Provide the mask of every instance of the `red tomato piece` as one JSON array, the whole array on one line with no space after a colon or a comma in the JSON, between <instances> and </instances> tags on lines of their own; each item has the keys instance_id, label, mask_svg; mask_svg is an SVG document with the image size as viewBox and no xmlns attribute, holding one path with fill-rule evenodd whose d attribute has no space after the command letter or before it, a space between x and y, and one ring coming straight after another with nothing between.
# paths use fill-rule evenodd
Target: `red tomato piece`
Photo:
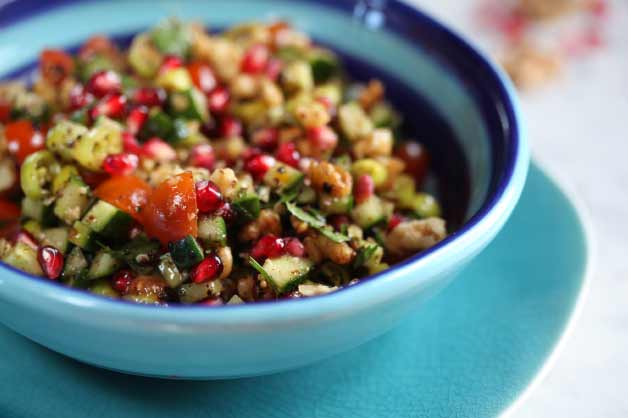
<instances>
[{"instance_id":1,"label":"red tomato piece","mask_svg":"<svg viewBox=\"0 0 628 418\"><path fill-rule=\"evenodd\" d=\"M0 222L4 222L18 219L20 215L20 207L14 203L0 198Z\"/></svg>"},{"instance_id":2,"label":"red tomato piece","mask_svg":"<svg viewBox=\"0 0 628 418\"><path fill-rule=\"evenodd\" d=\"M39 150L44 148L44 139L40 132L34 129L33 124L27 120L19 120L5 125L5 136L7 140L8 148L9 152L16 158L17 162L21 164L27 156Z\"/></svg>"},{"instance_id":3,"label":"red tomato piece","mask_svg":"<svg viewBox=\"0 0 628 418\"><path fill-rule=\"evenodd\" d=\"M197 219L198 213L194 179L192 173L185 172L167 179L161 183L152 193L147 204L142 212L143 225L147 234L160 240L163 244L181 239L188 235L197 236Z\"/></svg>"},{"instance_id":4,"label":"red tomato piece","mask_svg":"<svg viewBox=\"0 0 628 418\"><path fill-rule=\"evenodd\" d=\"M94 194L99 198L106 201L134 217L136 220L141 221L140 211L146 204L152 192L152 187L138 177L129 175L130 176L116 176L104 181L95 189Z\"/></svg>"},{"instance_id":5,"label":"red tomato piece","mask_svg":"<svg viewBox=\"0 0 628 418\"><path fill-rule=\"evenodd\" d=\"M53 84L58 85L68 76L74 71L74 62L72 56L61 50L46 49L41 53L39 66L42 77L47 81Z\"/></svg>"}]
</instances>

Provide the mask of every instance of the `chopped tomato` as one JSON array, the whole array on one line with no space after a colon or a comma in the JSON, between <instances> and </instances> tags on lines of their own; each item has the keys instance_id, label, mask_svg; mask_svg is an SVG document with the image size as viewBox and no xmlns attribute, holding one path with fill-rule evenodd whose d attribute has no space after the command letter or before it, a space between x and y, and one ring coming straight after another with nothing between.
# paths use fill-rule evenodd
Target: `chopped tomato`
<instances>
[{"instance_id":1,"label":"chopped tomato","mask_svg":"<svg viewBox=\"0 0 628 418\"><path fill-rule=\"evenodd\" d=\"M20 207L14 203L0 198L0 222L4 222L8 221L15 220L20 217Z\"/></svg>"},{"instance_id":2,"label":"chopped tomato","mask_svg":"<svg viewBox=\"0 0 628 418\"><path fill-rule=\"evenodd\" d=\"M201 91L206 94L212 91L216 87L217 83L214 73L209 65L205 63L199 62L193 62L187 66L188 71L190 75L195 86Z\"/></svg>"},{"instance_id":3,"label":"chopped tomato","mask_svg":"<svg viewBox=\"0 0 628 418\"><path fill-rule=\"evenodd\" d=\"M101 54L107 56L112 56L118 53L118 50L116 46L110 39L103 35L95 35L90 38L84 43L79 52L79 57L84 60L91 58L92 56Z\"/></svg>"},{"instance_id":4,"label":"chopped tomato","mask_svg":"<svg viewBox=\"0 0 628 418\"><path fill-rule=\"evenodd\" d=\"M5 135L7 142L9 152L14 156L18 163L22 163L27 156L35 152L44 148L44 139L40 132L34 129L33 124L27 120L19 120L5 125Z\"/></svg>"},{"instance_id":5,"label":"chopped tomato","mask_svg":"<svg viewBox=\"0 0 628 418\"><path fill-rule=\"evenodd\" d=\"M6 123L10 120L11 108L10 104L4 101L0 100L0 123Z\"/></svg>"},{"instance_id":6,"label":"chopped tomato","mask_svg":"<svg viewBox=\"0 0 628 418\"><path fill-rule=\"evenodd\" d=\"M145 206L152 191L152 187L136 176L116 176L104 181L95 189L94 194L99 198L106 201L134 217L136 220L141 221L140 210Z\"/></svg>"},{"instance_id":7,"label":"chopped tomato","mask_svg":"<svg viewBox=\"0 0 628 418\"><path fill-rule=\"evenodd\" d=\"M45 49L40 56L40 73L45 80L53 84L58 85L68 76L74 71L74 62L72 56L61 50Z\"/></svg>"},{"instance_id":8,"label":"chopped tomato","mask_svg":"<svg viewBox=\"0 0 628 418\"><path fill-rule=\"evenodd\" d=\"M197 216L198 212L195 191L195 185L192 173L185 172L167 179L154 190L142 212L143 224L147 234L160 240L163 244L180 239L188 235L197 236Z\"/></svg>"}]
</instances>

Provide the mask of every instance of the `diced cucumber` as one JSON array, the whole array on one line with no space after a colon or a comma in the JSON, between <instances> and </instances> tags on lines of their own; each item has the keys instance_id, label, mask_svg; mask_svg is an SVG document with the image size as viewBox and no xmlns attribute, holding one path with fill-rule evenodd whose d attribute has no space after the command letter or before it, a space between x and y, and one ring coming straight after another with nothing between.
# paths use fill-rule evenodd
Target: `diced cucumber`
<instances>
[{"instance_id":1,"label":"diced cucumber","mask_svg":"<svg viewBox=\"0 0 628 418\"><path fill-rule=\"evenodd\" d=\"M144 33L139 35L134 38L129 49L128 56L128 60L130 65L141 77L152 78L158 70L163 60L163 57L159 50L154 46L149 34Z\"/></svg>"},{"instance_id":2,"label":"diced cucumber","mask_svg":"<svg viewBox=\"0 0 628 418\"><path fill-rule=\"evenodd\" d=\"M369 268L380 263L383 256L383 248L377 244L373 242L364 241L364 245L358 248L357 254L355 260L354 258L353 267L356 268L365 267Z\"/></svg>"},{"instance_id":3,"label":"diced cucumber","mask_svg":"<svg viewBox=\"0 0 628 418\"><path fill-rule=\"evenodd\" d=\"M291 290L306 279L311 269L313 264L309 259L291 256L292 255L285 255L277 258L268 258L264 263L263 268L267 274L266 278L277 293L281 294Z\"/></svg>"},{"instance_id":4,"label":"diced cucumber","mask_svg":"<svg viewBox=\"0 0 628 418\"><path fill-rule=\"evenodd\" d=\"M44 199L50 196L50 191L53 179L59 171L60 167L53 154L46 150L41 150L29 155L23 162L20 169L20 185L24 195L32 199Z\"/></svg>"},{"instance_id":5,"label":"diced cucumber","mask_svg":"<svg viewBox=\"0 0 628 418\"><path fill-rule=\"evenodd\" d=\"M260 202L259 198L256 194L252 193L244 193L246 194L237 197L232 203L232 207L236 213L238 221L244 222L248 222L254 220L259 216L260 210Z\"/></svg>"},{"instance_id":6,"label":"diced cucumber","mask_svg":"<svg viewBox=\"0 0 628 418\"><path fill-rule=\"evenodd\" d=\"M40 240L42 245L48 245L52 246L56 248L64 254L65 254L68 248L69 243L68 239L69 233L69 227L56 227L52 228L46 229L41 232L41 238Z\"/></svg>"},{"instance_id":7,"label":"diced cucumber","mask_svg":"<svg viewBox=\"0 0 628 418\"><path fill-rule=\"evenodd\" d=\"M86 62L82 62L78 69L79 73L79 78L85 83L97 72L105 70L113 70L114 68L113 62L110 59L103 55L95 55Z\"/></svg>"},{"instance_id":8,"label":"diced cucumber","mask_svg":"<svg viewBox=\"0 0 628 418\"><path fill-rule=\"evenodd\" d=\"M112 154L117 154L123 152L122 137L122 125L104 116L100 116L93 127L75 143L71 149L72 156L81 166L93 171L100 171L103 163L106 157Z\"/></svg>"},{"instance_id":9,"label":"diced cucumber","mask_svg":"<svg viewBox=\"0 0 628 418\"><path fill-rule=\"evenodd\" d=\"M187 235L187 236L177 241L171 242L168 245L172 259L178 268L185 270L199 263L204 258L203 249L192 235Z\"/></svg>"},{"instance_id":10,"label":"diced cucumber","mask_svg":"<svg viewBox=\"0 0 628 418\"><path fill-rule=\"evenodd\" d=\"M281 80L285 90L292 93L300 91L310 91L314 85L314 80L311 66L304 60L297 60L287 64L282 71Z\"/></svg>"},{"instance_id":11,"label":"diced cucumber","mask_svg":"<svg viewBox=\"0 0 628 418\"><path fill-rule=\"evenodd\" d=\"M88 280L93 280L105 277L111 275L119 269L121 265L120 261L113 256L108 250L100 250L95 256L89 268L87 276Z\"/></svg>"},{"instance_id":12,"label":"diced cucumber","mask_svg":"<svg viewBox=\"0 0 628 418\"><path fill-rule=\"evenodd\" d=\"M222 217L216 216L207 216L199 218L198 227L198 235L201 240L212 246L222 246L226 245L227 235L226 223Z\"/></svg>"},{"instance_id":13,"label":"diced cucumber","mask_svg":"<svg viewBox=\"0 0 628 418\"><path fill-rule=\"evenodd\" d=\"M44 205L43 201L26 197L22 199L21 212L24 218L36 220L38 222L43 226L52 225L56 223L56 219L54 215L53 205Z\"/></svg>"},{"instance_id":14,"label":"diced cucumber","mask_svg":"<svg viewBox=\"0 0 628 418\"><path fill-rule=\"evenodd\" d=\"M94 251L99 248L97 237L95 232L86 225L80 221L75 222L70 230L68 238L69 242L87 251Z\"/></svg>"},{"instance_id":15,"label":"diced cucumber","mask_svg":"<svg viewBox=\"0 0 628 418\"><path fill-rule=\"evenodd\" d=\"M127 237L130 228L133 222L133 218L128 214L120 210L106 201L98 200L83 217L82 222L94 231L103 236L110 239L123 239Z\"/></svg>"},{"instance_id":16,"label":"diced cucumber","mask_svg":"<svg viewBox=\"0 0 628 418\"><path fill-rule=\"evenodd\" d=\"M54 214L68 225L72 225L76 221L80 219L82 214L88 207L90 199L90 188L77 176L72 176L64 187L60 191L54 206Z\"/></svg>"},{"instance_id":17,"label":"diced cucumber","mask_svg":"<svg viewBox=\"0 0 628 418\"><path fill-rule=\"evenodd\" d=\"M154 136L164 139L172 138L174 131L174 124L172 118L155 106L149 112L148 118L142 126L139 136L141 140L147 140Z\"/></svg>"},{"instance_id":18,"label":"diced cucumber","mask_svg":"<svg viewBox=\"0 0 628 418\"><path fill-rule=\"evenodd\" d=\"M373 123L376 128L389 128L394 129L398 127L400 123L400 118L399 114L395 112L391 105L385 102L381 102L374 105L370 110L369 115Z\"/></svg>"},{"instance_id":19,"label":"diced cucumber","mask_svg":"<svg viewBox=\"0 0 628 418\"><path fill-rule=\"evenodd\" d=\"M350 142L354 142L371 133L374 127L371 120L357 102L350 102L340 106L338 113L338 120L341 130L344 135Z\"/></svg>"},{"instance_id":20,"label":"diced cucumber","mask_svg":"<svg viewBox=\"0 0 628 418\"><path fill-rule=\"evenodd\" d=\"M74 247L67 256L65 260L64 269L62 275L62 280L67 281L78 276L81 272L85 271L88 267L88 263L84 255L82 250L78 247Z\"/></svg>"},{"instance_id":21,"label":"diced cucumber","mask_svg":"<svg viewBox=\"0 0 628 418\"><path fill-rule=\"evenodd\" d=\"M102 279L94 281L88 288L88 291L94 294L99 295L105 297L112 298L116 299L120 297L120 296L112 287L109 281Z\"/></svg>"},{"instance_id":22,"label":"diced cucumber","mask_svg":"<svg viewBox=\"0 0 628 418\"><path fill-rule=\"evenodd\" d=\"M170 114L174 116L192 120L198 120L202 122L207 122L209 115L207 109L207 104L205 96L195 88L192 88L183 92L174 92L170 94L168 102Z\"/></svg>"},{"instance_id":23,"label":"diced cucumber","mask_svg":"<svg viewBox=\"0 0 628 418\"><path fill-rule=\"evenodd\" d=\"M19 241L3 256L2 261L18 269L34 275L43 276L43 272L37 259L37 251L27 244Z\"/></svg>"},{"instance_id":24,"label":"diced cucumber","mask_svg":"<svg viewBox=\"0 0 628 418\"><path fill-rule=\"evenodd\" d=\"M169 92L182 92L190 89L193 85L193 83L189 73L185 67L177 67L158 73L155 83Z\"/></svg>"},{"instance_id":25,"label":"diced cucumber","mask_svg":"<svg viewBox=\"0 0 628 418\"><path fill-rule=\"evenodd\" d=\"M420 218L439 217L441 216L441 210L440 206L438 202L432 195L425 193L417 193L412 200L412 208L416 216Z\"/></svg>"},{"instance_id":26,"label":"diced cucumber","mask_svg":"<svg viewBox=\"0 0 628 418\"><path fill-rule=\"evenodd\" d=\"M311 204L315 202L316 200L316 191L311 187L307 186L302 188L302 190L298 194L296 198L296 202L302 205Z\"/></svg>"},{"instance_id":27,"label":"diced cucumber","mask_svg":"<svg viewBox=\"0 0 628 418\"><path fill-rule=\"evenodd\" d=\"M35 220L31 219L30 219L25 222L22 223L22 229L26 231L36 238L39 239L40 233L41 235L42 228L39 222Z\"/></svg>"},{"instance_id":28,"label":"diced cucumber","mask_svg":"<svg viewBox=\"0 0 628 418\"><path fill-rule=\"evenodd\" d=\"M325 194L324 194L319 197L318 204L320 209L325 215L340 214L345 214L349 213L352 209L354 204L354 200L352 195L350 194L346 196L338 198Z\"/></svg>"},{"instance_id":29,"label":"diced cucumber","mask_svg":"<svg viewBox=\"0 0 628 418\"><path fill-rule=\"evenodd\" d=\"M323 49L317 48L310 51L309 56L309 62L315 83L323 83L327 81L331 78L339 74L340 70L338 59L331 51Z\"/></svg>"},{"instance_id":30,"label":"diced cucumber","mask_svg":"<svg viewBox=\"0 0 628 418\"><path fill-rule=\"evenodd\" d=\"M178 289L178 294L180 302L186 304L198 302L211 296L219 296L222 289L222 284L220 280L214 280L201 283L190 283L181 285Z\"/></svg>"},{"instance_id":31,"label":"diced cucumber","mask_svg":"<svg viewBox=\"0 0 628 418\"><path fill-rule=\"evenodd\" d=\"M186 58L191 44L191 33L187 26L183 23L175 19L167 19L155 27L150 33L150 38L157 49L164 54L175 55Z\"/></svg>"},{"instance_id":32,"label":"diced cucumber","mask_svg":"<svg viewBox=\"0 0 628 418\"><path fill-rule=\"evenodd\" d=\"M52 184L52 190L53 194L56 194L62 190L65 186L71 179L71 178L75 176L79 176L79 173L75 165L64 165L60 170L58 174L54 178Z\"/></svg>"},{"instance_id":33,"label":"diced cucumber","mask_svg":"<svg viewBox=\"0 0 628 418\"><path fill-rule=\"evenodd\" d=\"M153 267L157 262L159 256L161 245L157 240L149 240L145 235L140 235L124 245L124 246L115 252L116 257L122 259L133 270L139 274L143 275L147 275L152 273L154 269Z\"/></svg>"},{"instance_id":34,"label":"diced cucumber","mask_svg":"<svg viewBox=\"0 0 628 418\"><path fill-rule=\"evenodd\" d=\"M319 267L314 275L315 281L321 281L327 284L334 286L341 286L349 282L351 279L349 272L346 267L339 265L329 261L326 261Z\"/></svg>"},{"instance_id":35,"label":"diced cucumber","mask_svg":"<svg viewBox=\"0 0 628 418\"><path fill-rule=\"evenodd\" d=\"M355 206L351 212L351 216L357 225L364 229L370 228L385 220L386 212L383 202L379 197L373 195L365 201Z\"/></svg>"},{"instance_id":36,"label":"diced cucumber","mask_svg":"<svg viewBox=\"0 0 628 418\"><path fill-rule=\"evenodd\" d=\"M305 177L302 172L284 163L277 162L274 166L270 168L264 176L263 182L274 190L275 192L280 193L295 189L301 185Z\"/></svg>"},{"instance_id":37,"label":"diced cucumber","mask_svg":"<svg viewBox=\"0 0 628 418\"><path fill-rule=\"evenodd\" d=\"M184 282L185 278L181 273L177 267L170 253L166 253L160 257L160 261L158 265L158 269L161 275L165 280L170 288L176 288Z\"/></svg>"},{"instance_id":38,"label":"diced cucumber","mask_svg":"<svg viewBox=\"0 0 628 418\"><path fill-rule=\"evenodd\" d=\"M61 120L53 128L48 131L46 139L46 146L48 150L58 155L62 160L70 162L73 159L71 149L82 137L88 134L88 128L80 124L74 122Z\"/></svg>"}]
</instances>

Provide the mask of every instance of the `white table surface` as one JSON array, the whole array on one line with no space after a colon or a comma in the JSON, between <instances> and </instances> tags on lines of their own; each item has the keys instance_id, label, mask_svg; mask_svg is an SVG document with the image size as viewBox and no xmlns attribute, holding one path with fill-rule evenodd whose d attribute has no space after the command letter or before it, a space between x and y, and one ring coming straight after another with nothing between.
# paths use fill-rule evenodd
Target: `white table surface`
<instances>
[{"instance_id":1,"label":"white table surface","mask_svg":"<svg viewBox=\"0 0 628 418\"><path fill-rule=\"evenodd\" d=\"M600 418L628 417L628 140L628 1L611 1L611 12L608 23L608 45L600 51L571 65L560 80L532 93L522 95L521 99L529 130L529 138L534 156L560 178L580 199L592 222L594 239L597 249L588 294L578 318L549 372L511 416L516 418L541 417ZM477 0L410 0L416 5L445 22L478 43L484 49L488 44L472 21L472 9Z\"/></svg>"}]
</instances>

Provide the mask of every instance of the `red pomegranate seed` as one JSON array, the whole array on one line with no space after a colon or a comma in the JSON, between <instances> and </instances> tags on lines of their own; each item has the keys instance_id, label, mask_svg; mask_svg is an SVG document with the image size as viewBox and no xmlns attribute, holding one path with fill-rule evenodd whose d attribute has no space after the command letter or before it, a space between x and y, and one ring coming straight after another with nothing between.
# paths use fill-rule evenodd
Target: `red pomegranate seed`
<instances>
[{"instance_id":1,"label":"red pomegranate seed","mask_svg":"<svg viewBox=\"0 0 628 418\"><path fill-rule=\"evenodd\" d=\"M201 302L201 306L202 305L210 307L222 306L224 304L222 300L218 297L213 297L215 298L210 298L205 300Z\"/></svg>"},{"instance_id":2,"label":"red pomegranate seed","mask_svg":"<svg viewBox=\"0 0 628 418\"><path fill-rule=\"evenodd\" d=\"M190 156L189 164L196 167L202 167L208 169L212 169L215 162L215 154L212 146L208 144L197 144L191 149Z\"/></svg>"},{"instance_id":3,"label":"red pomegranate seed","mask_svg":"<svg viewBox=\"0 0 628 418\"><path fill-rule=\"evenodd\" d=\"M116 72L109 70L103 70L92 75L87 84L87 91L99 98L109 95L118 94L121 92L121 81L120 77Z\"/></svg>"},{"instance_id":4,"label":"red pomegranate seed","mask_svg":"<svg viewBox=\"0 0 628 418\"><path fill-rule=\"evenodd\" d=\"M394 213L390 219L387 226L387 231L390 232L402 222L405 220L405 217L398 213Z\"/></svg>"},{"instance_id":5,"label":"red pomegranate seed","mask_svg":"<svg viewBox=\"0 0 628 418\"><path fill-rule=\"evenodd\" d=\"M259 239L251 251L251 256L258 260L262 260L266 258L275 258L281 256L285 251L286 244L284 240L275 236L271 234L268 234Z\"/></svg>"},{"instance_id":6,"label":"red pomegranate seed","mask_svg":"<svg viewBox=\"0 0 628 418\"><path fill-rule=\"evenodd\" d=\"M262 44L257 44L252 46L246 51L241 63L241 71L245 73L254 74L258 74L265 70L268 63L270 56L269 48Z\"/></svg>"},{"instance_id":7,"label":"red pomegranate seed","mask_svg":"<svg viewBox=\"0 0 628 418\"><path fill-rule=\"evenodd\" d=\"M123 132L122 135L123 148L125 152L131 153L139 155L142 151L142 147L137 140L134 135L128 132Z\"/></svg>"},{"instance_id":8,"label":"red pomegranate seed","mask_svg":"<svg viewBox=\"0 0 628 418\"><path fill-rule=\"evenodd\" d=\"M87 92L83 86L78 84L71 89L69 97L69 106L70 110L76 110L80 109L89 105L94 101L94 97L91 93Z\"/></svg>"},{"instance_id":9,"label":"red pomegranate seed","mask_svg":"<svg viewBox=\"0 0 628 418\"><path fill-rule=\"evenodd\" d=\"M58 278L62 271L64 264L64 259L63 255L57 248L50 246L44 246L39 249L38 254L38 261L45 275L49 278L54 280Z\"/></svg>"},{"instance_id":10,"label":"red pomegranate seed","mask_svg":"<svg viewBox=\"0 0 628 418\"><path fill-rule=\"evenodd\" d=\"M113 286L116 291L123 295L127 293L132 280L133 280L133 275L131 271L127 270L120 270L113 276L112 281Z\"/></svg>"},{"instance_id":11,"label":"red pomegranate seed","mask_svg":"<svg viewBox=\"0 0 628 418\"><path fill-rule=\"evenodd\" d=\"M203 180L195 184L197 205L200 212L212 212L217 210L223 205L223 198L217 186L212 182L208 180Z\"/></svg>"},{"instance_id":12,"label":"red pomegranate seed","mask_svg":"<svg viewBox=\"0 0 628 418\"><path fill-rule=\"evenodd\" d=\"M329 220L330 224L333 226L336 231L341 231L343 227L344 226L349 224L350 222L349 217L346 215L339 214L337 215L332 215Z\"/></svg>"},{"instance_id":13,"label":"red pomegranate seed","mask_svg":"<svg viewBox=\"0 0 628 418\"><path fill-rule=\"evenodd\" d=\"M404 161L405 165L405 171L415 179L417 186L421 185L426 176L429 169L430 161L429 153L425 147L418 142L410 141L406 141L399 146L396 150L395 155Z\"/></svg>"},{"instance_id":14,"label":"red pomegranate seed","mask_svg":"<svg viewBox=\"0 0 628 418\"><path fill-rule=\"evenodd\" d=\"M245 163L245 170L252 174L255 179L261 179L266 173L276 162L273 157L268 155L262 154L263 155L258 155L251 158Z\"/></svg>"},{"instance_id":15,"label":"red pomegranate seed","mask_svg":"<svg viewBox=\"0 0 628 418\"><path fill-rule=\"evenodd\" d=\"M178 68L183 66L183 61L178 56L172 55L167 55L163 60L161 65L159 69L159 73L163 73L169 70Z\"/></svg>"},{"instance_id":16,"label":"red pomegranate seed","mask_svg":"<svg viewBox=\"0 0 628 418\"><path fill-rule=\"evenodd\" d=\"M375 186L374 182L371 176L367 174L364 174L359 176L356 182L354 192L354 197L357 203L359 204L365 201L372 196L374 192Z\"/></svg>"},{"instance_id":17,"label":"red pomegranate seed","mask_svg":"<svg viewBox=\"0 0 628 418\"><path fill-rule=\"evenodd\" d=\"M213 91L209 93L207 97L208 105L210 112L217 113L222 113L226 111L229 105L230 96L228 90L223 87L216 87Z\"/></svg>"},{"instance_id":18,"label":"red pomegranate seed","mask_svg":"<svg viewBox=\"0 0 628 418\"><path fill-rule=\"evenodd\" d=\"M121 153L107 156L103 163L103 170L111 175L128 175L134 172L137 167L139 162L139 158L136 154L128 153Z\"/></svg>"},{"instance_id":19,"label":"red pomegranate seed","mask_svg":"<svg viewBox=\"0 0 628 418\"><path fill-rule=\"evenodd\" d=\"M137 89L133 92L132 99L134 103L148 107L156 106L160 106L164 103L166 96L164 89L154 88L150 88L146 87Z\"/></svg>"},{"instance_id":20,"label":"red pomegranate seed","mask_svg":"<svg viewBox=\"0 0 628 418\"><path fill-rule=\"evenodd\" d=\"M100 116L105 116L113 118L118 118L123 116L125 111L126 100L125 96L116 94L114 95L106 96L101 99L90 111L90 116L92 120L96 119Z\"/></svg>"},{"instance_id":21,"label":"red pomegranate seed","mask_svg":"<svg viewBox=\"0 0 628 418\"><path fill-rule=\"evenodd\" d=\"M221 274L223 269L223 265L221 259L215 254L211 253L203 260L193 268L190 272L190 277L194 283L200 283L212 280L216 278Z\"/></svg>"},{"instance_id":22,"label":"red pomegranate seed","mask_svg":"<svg viewBox=\"0 0 628 418\"><path fill-rule=\"evenodd\" d=\"M230 116L226 116L221 119L219 127L219 135L224 138L227 138L239 136L242 134L242 126L241 122L237 119Z\"/></svg>"},{"instance_id":23,"label":"red pomegranate seed","mask_svg":"<svg viewBox=\"0 0 628 418\"><path fill-rule=\"evenodd\" d=\"M225 222L229 224L233 222L235 218L235 213L232 207L228 202L224 202L220 208L215 212L215 215L223 218Z\"/></svg>"},{"instance_id":24,"label":"red pomegranate seed","mask_svg":"<svg viewBox=\"0 0 628 418\"><path fill-rule=\"evenodd\" d=\"M266 128L259 129L253 133L251 139L252 143L264 149L270 149L274 148L277 144L279 133L277 128L270 127Z\"/></svg>"},{"instance_id":25,"label":"red pomegranate seed","mask_svg":"<svg viewBox=\"0 0 628 418\"><path fill-rule=\"evenodd\" d=\"M142 153L148 157L155 160L162 161L170 161L175 160L177 156L175 151L173 147L168 144L168 143L157 137L153 137L143 144L142 149Z\"/></svg>"},{"instance_id":26,"label":"red pomegranate seed","mask_svg":"<svg viewBox=\"0 0 628 418\"><path fill-rule=\"evenodd\" d=\"M276 159L296 168L298 166L300 158L300 154L296 149L295 143L291 142L286 142L279 145L276 152Z\"/></svg>"},{"instance_id":27,"label":"red pomegranate seed","mask_svg":"<svg viewBox=\"0 0 628 418\"><path fill-rule=\"evenodd\" d=\"M286 252L291 255L297 257L303 257L305 253L305 250L304 246L298 238L294 237L285 238L286 245L285 246Z\"/></svg>"},{"instance_id":28,"label":"red pomegranate seed","mask_svg":"<svg viewBox=\"0 0 628 418\"><path fill-rule=\"evenodd\" d=\"M328 126L324 125L324 126L315 127L307 129L307 135L308 139L313 146L323 151L329 150L335 148L337 144L338 140L337 134Z\"/></svg>"},{"instance_id":29,"label":"red pomegranate seed","mask_svg":"<svg viewBox=\"0 0 628 418\"><path fill-rule=\"evenodd\" d=\"M147 108L143 106L139 106L131 110L128 115L126 119L127 131L134 135L138 134L141 128L146 121L148 117L148 112Z\"/></svg>"},{"instance_id":30,"label":"red pomegranate seed","mask_svg":"<svg viewBox=\"0 0 628 418\"><path fill-rule=\"evenodd\" d=\"M20 242L23 243L36 250L38 249L38 245L35 239L31 234L24 230L20 230L15 236L15 241L16 243Z\"/></svg>"},{"instance_id":31,"label":"red pomegranate seed","mask_svg":"<svg viewBox=\"0 0 628 418\"><path fill-rule=\"evenodd\" d=\"M281 61L277 59L271 58L268 62L265 72L266 75L270 80L275 81L277 80L282 70L283 65Z\"/></svg>"}]
</instances>

